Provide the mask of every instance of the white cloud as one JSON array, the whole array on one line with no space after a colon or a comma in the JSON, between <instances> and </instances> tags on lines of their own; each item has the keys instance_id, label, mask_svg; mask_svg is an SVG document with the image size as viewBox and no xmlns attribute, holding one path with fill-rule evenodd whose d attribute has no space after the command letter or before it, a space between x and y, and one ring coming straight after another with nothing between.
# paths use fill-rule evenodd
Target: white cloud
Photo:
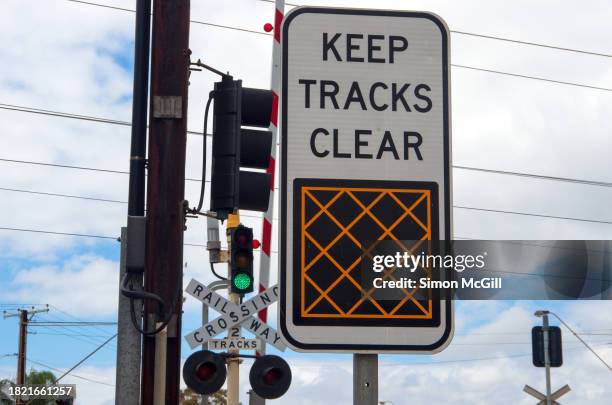
<instances>
[{"instance_id":1,"label":"white cloud","mask_svg":"<svg viewBox=\"0 0 612 405\"><path fill-rule=\"evenodd\" d=\"M454 161L460 164L606 181L611 168L609 129L609 96L602 92L452 69ZM0 18L0 65L0 102L127 120L130 116L131 73L121 65L121 56L131 58L134 14L57 0L32 2L6 0ZM63 302L61 307L80 317L116 315L118 263L94 255L66 256L66 250L93 251L102 246L96 240L0 231L0 253L3 259L35 259L42 265L1 267L13 279L0 285L3 301ZM465 1L460 8L452 1L324 1L307 3L360 7L434 10L455 29L598 51L609 49L611 6L607 1L577 2L515 2ZM381 358L381 398L403 403L485 404L495 398L514 405L534 402L521 391L524 382L542 389L542 370L531 367L529 357L442 365L409 365L411 357L401 357L402 365L385 356ZM124 170L129 166L129 128L5 111L0 111L1 157ZM454 200L461 205L609 220L608 202L612 196L608 189L455 171ZM452 61L464 64L610 87L612 72L608 60L452 34ZM474 301L457 307L457 325L458 334L452 346L433 361L529 354L529 331L534 322L532 305ZM126 205L27 195L0 191L0 226L7 226L117 236L125 221ZM201 25L191 25L191 46L194 56L222 70L229 70L250 86L266 87L269 82L271 38ZM610 238L610 226L455 210L455 230L460 236L508 239ZM126 200L127 176L1 163L0 186ZM274 403L314 404L351 403L351 364L334 356L288 356L294 368L294 384L287 395ZM606 371L567 331L563 335L568 349L565 366L552 372L556 388L568 381L574 390L567 396L569 402L601 404L610 402ZM224 2L192 1L192 18L258 30L272 18L273 5L252 0ZM564 316L581 330L609 328L609 304L593 302L561 304ZM189 129L200 130L205 99L215 78L207 73L193 73L190 86ZM185 248L185 281L193 277L203 282L212 281L204 248ZM112 388L75 380L83 404L113 403ZM201 138L189 136L187 177L200 176ZM204 221L190 221L185 241L204 243ZM112 381L115 371L83 367L80 371ZM199 314L200 306L190 296L185 306L188 315ZM187 196L192 200L198 195L197 183L187 182ZM108 3L133 9L135 1L116 0ZM271 283L276 281L277 255L273 255ZM244 219L259 234L260 220ZM597 347L608 360L612 358L609 348ZM272 306L269 323L275 324L276 309ZM605 339L590 337L590 341L600 345ZM248 368L243 366L243 394ZM273 249L277 250L277 235L274 231Z\"/></svg>"},{"instance_id":2,"label":"white cloud","mask_svg":"<svg viewBox=\"0 0 612 405\"><path fill-rule=\"evenodd\" d=\"M69 258L60 265L46 265L25 269L16 269L14 278L10 283L1 287L4 300L19 302L35 302L55 304L80 317L91 318L101 316L115 316L118 299L119 263L92 255L82 255Z\"/></svg>"}]
</instances>

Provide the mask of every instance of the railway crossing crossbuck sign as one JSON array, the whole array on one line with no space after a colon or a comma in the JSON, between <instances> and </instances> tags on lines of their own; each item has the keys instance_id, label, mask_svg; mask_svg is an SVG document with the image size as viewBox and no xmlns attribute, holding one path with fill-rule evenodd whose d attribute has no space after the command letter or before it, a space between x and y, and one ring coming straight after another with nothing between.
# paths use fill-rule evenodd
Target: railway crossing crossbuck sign
<instances>
[{"instance_id":1,"label":"railway crossing crossbuck sign","mask_svg":"<svg viewBox=\"0 0 612 405\"><path fill-rule=\"evenodd\" d=\"M451 157L449 63L449 32L444 22L433 14L419 12L360 10L303 7L294 9L285 17L282 34L281 153L281 207L279 332L293 349L305 351L387 352L431 353L442 350L451 340L453 325L452 301L436 292L402 288L393 299L382 299L362 280L363 264L381 241L390 242L400 252L412 252L407 242L451 239ZM382 277L392 281L395 276L393 268Z\"/></svg>"}]
</instances>

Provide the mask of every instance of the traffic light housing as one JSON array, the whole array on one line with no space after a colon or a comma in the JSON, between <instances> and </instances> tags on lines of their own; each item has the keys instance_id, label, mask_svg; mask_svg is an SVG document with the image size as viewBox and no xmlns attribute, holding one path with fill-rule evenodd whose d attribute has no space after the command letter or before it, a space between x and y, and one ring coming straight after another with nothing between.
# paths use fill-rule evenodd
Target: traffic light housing
<instances>
[{"instance_id":1,"label":"traffic light housing","mask_svg":"<svg viewBox=\"0 0 612 405\"><path fill-rule=\"evenodd\" d=\"M549 358L551 367L561 367L563 362L562 353L562 348L561 329L556 326L550 326L548 331L549 341ZM545 367L544 337L543 328L542 326L537 326L532 328L532 357L533 365L537 367Z\"/></svg>"},{"instance_id":2,"label":"traffic light housing","mask_svg":"<svg viewBox=\"0 0 612 405\"><path fill-rule=\"evenodd\" d=\"M254 392L259 396L266 399L273 399L278 398L287 392L291 383L292 377L291 371L288 363L279 356L271 355L265 355L256 359L249 373L249 381Z\"/></svg>"},{"instance_id":3,"label":"traffic light housing","mask_svg":"<svg viewBox=\"0 0 612 405\"><path fill-rule=\"evenodd\" d=\"M231 230L231 243L230 252L231 256L230 265L231 270L230 277L231 292L242 295L254 291L253 262L253 229L241 225Z\"/></svg>"},{"instance_id":4,"label":"traffic light housing","mask_svg":"<svg viewBox=\"0 0 612 405\"><path fill-rule=\"evenodd\" d=\"M266 211L268 206L271 182L271 175L260 170L267 170L272 143L272 132L243 127L268 127L272 110L273 94L268 90L243 88L241 80L235 80L227 74L220 82L216 82L213 94L214 101L211 188L211 211L217 212L217 218L224 219L237 209L260 211ZM242 170L242 168L255 169L261 171Z\"/></svg>"},{"instance_id":5,"label":"traffic light housing","mask_svg":"<svg viewBox=\"0 0 612 405\"><path fill-rule=\"evenodd\" d=\"M195 392L202 395L211 394L220 390L226 379L227 372L224 358L213 352L206 350L202 350L193 353L188 357L183 366L183 378L187 386Z\"/></svg>"}]
</instances>

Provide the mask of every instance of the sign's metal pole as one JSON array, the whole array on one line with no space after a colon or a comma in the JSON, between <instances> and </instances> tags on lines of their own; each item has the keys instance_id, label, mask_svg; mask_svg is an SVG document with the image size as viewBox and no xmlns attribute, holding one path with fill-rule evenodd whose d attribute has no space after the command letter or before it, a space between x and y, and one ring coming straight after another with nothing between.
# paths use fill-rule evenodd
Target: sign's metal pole
<instances>
[{"instance_id":1,"label":"sign's metal pole","mask_svg":"<svg viewBox=\"0 0 612 405\"><path fill-rule=\"evenodd\" d=\"M218 259L220 249L219 224L217 218L207 217L207 249L209 257L210 266L213 266L214 259ZM205 325L209 322L209 310L207 304L203 303L202 306L202 324ZM200 400L200 405L208 405L208 395L201 395ZM202 350L208 350L208 343L205 339L202 343ZM208 140L204 139L204 143Z\"/></svg>"},{"instance_id":2,"label":"sign's metal pole","mask_svg":"<svg viewBox=\"0 0 612 405\"><path fill-rule=\"evenodd\" d=\"M376 405L378 401L378 354L359 354L355 353L353 357L353 405Z\"/></svg>"},{"instance_id":3,"label":"sign's metal pole","mask_svg":"<svg viewBox=\"0 0 612 405\"><path fill-rule=\"evenodd\" d=\"M549 327L548 314L543 314L543 341L545 366L546 380L546 405L552 405L551 396L551 385L550 366L550 362L549 343L550 345L549 336Z\"/></svg>"},{"instance_id":4,"label":"sign's metal pole","mask_svg":"<svg viewBox=\"0 0 612 405\"><path fill-rule=\"evenodd\" d=\"M209 314L208 307L207 305L203 303L202 306L202 324L205 325L208 323L209 319ZM207 405L209 404L208 399L208 395L201 395L200 400L200 405ZM202 342L202 350L207 350L208 348L208 343L206 339Z\"/></svg>"},{"instance_id":5,"label":"sign's metal pole","mask_svg":"<svg viewBox=\"0 0 612 405\"><path fill-rule=\"evenodd\" d=\"M239 405L239 371L240 359L237 357L228 357L227 362L227 405ZM231 258L231 251L230 251L232 243L231 238L231 230L240 224L240 218L238 214L234 215L230 214L228 218L227 227L228 257ZM230 285L228 292L229 301L235 304L240 304L240 295L231 292L231 287ZM228 338L235 337L240 337L240 325L229 329L228 334ZM231 259L228 262L228 280L231 280ZM230 349L227 351L231 354L239 354L239 349Z\"/></svg>"}]
</instances>

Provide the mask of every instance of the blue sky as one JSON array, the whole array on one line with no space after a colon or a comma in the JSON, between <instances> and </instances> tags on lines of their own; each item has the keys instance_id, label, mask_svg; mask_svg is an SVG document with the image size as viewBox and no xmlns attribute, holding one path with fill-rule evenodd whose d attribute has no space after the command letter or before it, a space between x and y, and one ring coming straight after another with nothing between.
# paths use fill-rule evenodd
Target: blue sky
<instances>
[{"instance_id":1,"label":"blue sky","mask_svg":"<svg viewBox=\"0 0 612 405\"><path fill-rule=\"evenodd\" d=\"M456 164L610 182L610 93L452 68L453 159ZM0 65L0 104L12 104L129 121L131 115L133 14L61 0L28 3L6 0L0 18ZM485 404L494 393L514 404L532 403L521 391L524 382L541 388L542 372L531 366L529 356L512 357L530 353L529 331L539 321L532 312L541 307L554 310L580 331L605 335L586 335L603 357L612 361L610 302L481 302L457 302L456 313L456 336L450 348L437 356L381 356L381 397L400 403L409 395L419 403L447 403L451 392L456 404ZM0 310L16 308L9 304L51 304L50 313L37 315L34 320L60 320L115 321L120 243L116 241L15 232L0 230ZM435 11L455 29L610 53L612 6L605 1L564 3L563 9L554 1L505 3L474 0L461 3L442 1L412 1L409 8ZM46 162L127 171L129 152L129 128L0 109L1 158ZM609 221L610 188L455 170L453 197L456 204ZM612 88L610 59L518 45L452 34L452 62ZM126 205L20 193L0 190L0 226L111 236L118 236L125 221ZM251 87L269 87L271 39L267 36L192 24L190 44L194 56L220 69L231 71ZM611 239L611 225L455 209L454 216L455 235L483 239ZM0 187L121 200L127 200L127 175L103 173L0 162ZM326 395L334 395L340 404L350 402L350 355L298 353L284 352L294 369L294 385L281 403L325 403ZM53 329L32 326L27 357L64 371L114 333L112 328ZM565 366L553 373L555 384L570 383L573 390L566 402L604 404L609 396L609 373L564 330L567 353ZM262 31L262 25L272 19L271 5L253 0L218 1L192 1L192 19ZM115 341L74 371L77 375L114 385ZM193 73L190 86L189 129L199 131L206 96L215 78L205 73ZM14 376L15 358L1 356L17 351L17 319L11 318L0 322L0 378ZM185 280L212 281L204 249L185 247ZM113 387L68 377L67 381L78 383L86 404L112 404ZM200 177L201 137L189 136L186 177ZM406 1L328 1L312 4L407 9ZM199 307L193 298L186 297L184 333L200 325ZM189 223L185 241L204 243L204 220ZM199 191L196 183L186 183L187 199L195 200ZM100 0L105 3L133 9L134 1ZM243 220L259 234L260 220L247 217ZM409 363L456 361L458 362L413 366ZM462 360L487 357L496 360L468 362ZM270 323L275 326L276 309L271 310ZM247 378L241 378L241 392L246 391ZM191 353L184 344L183 357Z\"/></svg>"}]
</instances>

